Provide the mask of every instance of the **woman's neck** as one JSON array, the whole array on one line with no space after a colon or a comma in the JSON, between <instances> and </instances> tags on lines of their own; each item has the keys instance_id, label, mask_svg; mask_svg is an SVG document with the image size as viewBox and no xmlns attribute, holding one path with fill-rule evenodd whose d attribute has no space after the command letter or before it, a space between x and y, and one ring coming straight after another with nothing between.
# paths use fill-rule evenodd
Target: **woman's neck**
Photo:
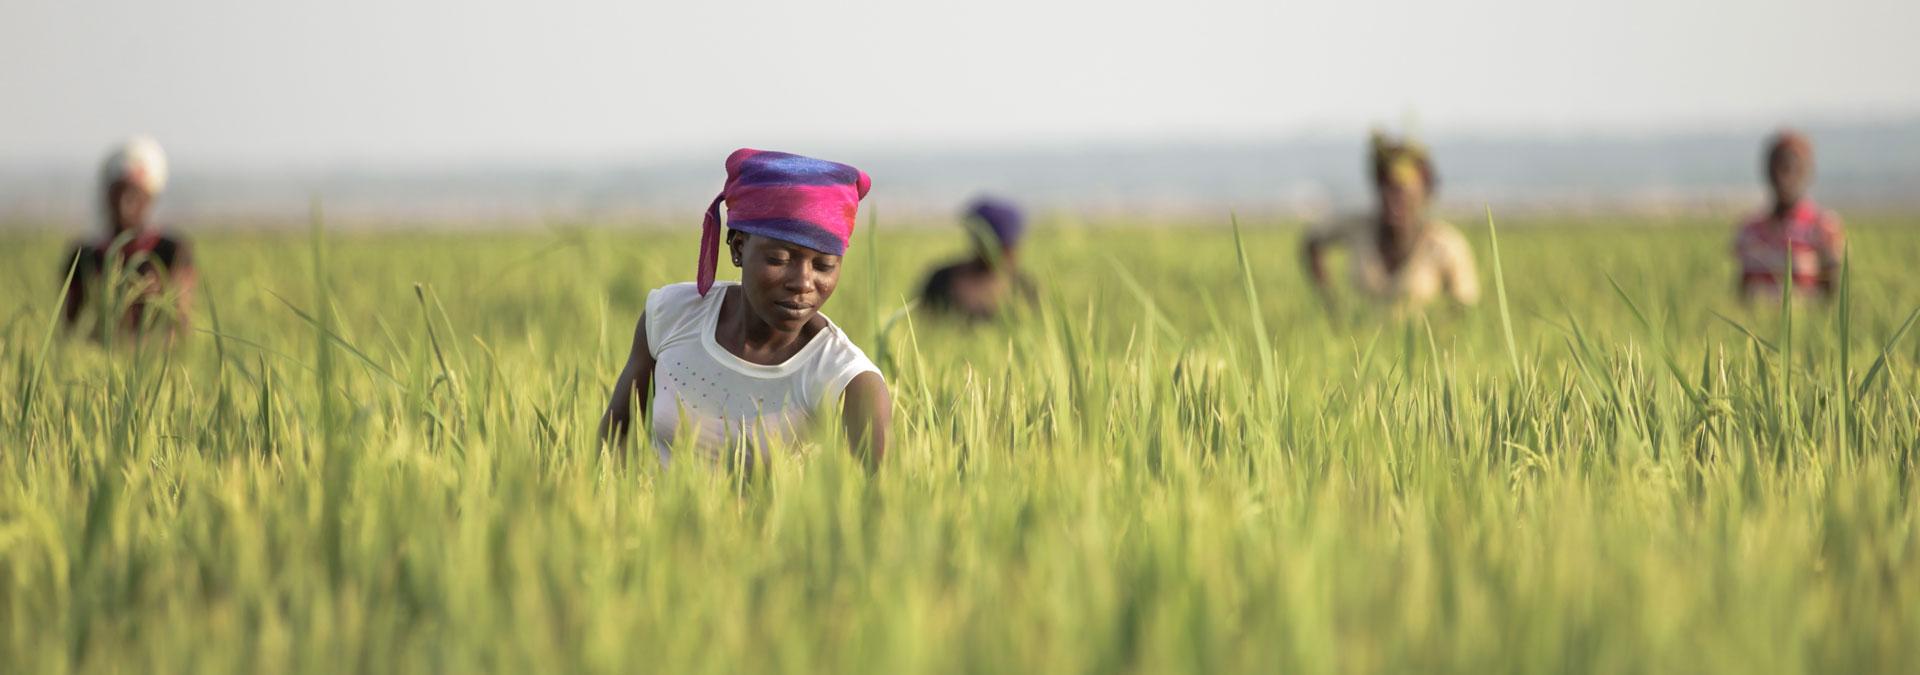
<instances>
[{"instance_id":1,"label":"woman's neck","mask_svg":"<svg viewBox=\"0 0 1920 675\"><path fill-rule=\"evenodd\" d=\"M1794 212L1800 205L1804 198L1799 198L1791 200L1784 200L1776 198L1773 211L1774 217L1784 217Z\"/></svg>"},{"instance_id":2,"label":"woman's neck","mask_svg":"<svg viewBox=\"0 0 1920 675\"><path fill-rule=\"evenodd\" d=\"M1381 257L1390 271L1398 271L1409 259L1424 226L1419 223L1409 223L1397 228L1384 215L1376 226L1375 244Z\"/></svg>"},{"instance_id":3,"label":"woman's neck","mask_svg":"<svg viewBox=\"0 0 1920 675\"><path fill-rule=\"evenodd\" d=\"M736 284L728 288L723 299L717 338L721 345L740 358L765 365L781 363L796 353L824 327L825 319L816 313L799 331L781 331L755 314L744 296L744 289Z\"/></svg>"},{"instance_id":4,"label":"woman's neck","mask_svg":"<svg viewBox=\"0 0 1920 675\"><path fill-rule=\"evenodd\" d=\"M124 250L130 253L143 250L158 240L159 236L157 231L149 227L134 228L113 230L102 238L99 245L103 249L112 247L116 244L121 245Z\"/></svg>"}]
</instances>

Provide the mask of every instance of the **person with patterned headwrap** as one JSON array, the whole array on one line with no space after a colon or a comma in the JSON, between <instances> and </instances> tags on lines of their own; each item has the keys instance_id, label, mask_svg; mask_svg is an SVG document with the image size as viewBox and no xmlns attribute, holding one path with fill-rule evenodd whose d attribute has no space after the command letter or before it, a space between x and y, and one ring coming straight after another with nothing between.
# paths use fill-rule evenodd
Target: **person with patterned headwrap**
<instances>
[{"instance_id":1,"label":"person with patterned headwrap","mask_svg":"<svg viewBox=\"0 0 1920 675\"><path fill-rule=\"evenodd\" d=\"M925 281L921 295L923 304L932 311L973 320L984 320L998 315L1010 300L1031 301L1037 296L1036 286L1017 266L1018 246L1025 230L1025 217L1019 208L1010 202L992 197L981 197L971 204L964 215L970 231L973 251L970 257L938 268Z\"/></svg>"},{"instance_id":2,"label":"person with patterned headwrap","mask_svg":"<svg viewBox=\"0 0 1920 675\"><path fill-rule=\"evenodd\" d=\"M1779 296L1782 277L1789 277L1797 293L1823 296L1831 292L1842 260L1845 244L1839 216L1819 206L1805 195L1812 176L1813 156L1810 142L1802 133L1784 129L1770 139L1762 160L1774 201L1769 208L1748 218L1737 229L1733 246L1740 268L1738 284L1743 299Z\"/></svg>"},{"instance_id":3,"label":"person with patterned headwrap","mask_svg":"<svg viewBox=\"0 0 1920 675\"><path fill-rule=\"evenodd\" d=\"M97 239L75 245L63 260L59 272L63 281L71 274L63 305L63 316L68 327L80 326L90 304L98 309L96 331L105 331L117 309L120 329L136 334L151 326L164 325L170 338L187 326L189 300L196 281L191 248L185 240L163 231L152 219L153 204L168 184L168 164L162 148L149 137L134 137L112 150L101 167L99 212L103 231Z\"/></svg>"},{"instance_id":4,"label":"person with patterned headwrap","mask_svg":"<svg viewBox=\"0 0 1920 675\"><path fill-rule=\"evenodd\" d=\"M637 402L652 414L652 446L664 464L682 449L710 463L746 469L768 460L775 447L791 447L810 426L819 411L837 402L853 453L875 469L885 453L890 425L890 394L879 370L841 329L820 312L839 282L842 258L850 242L859 201L869 192L870 180L866 173L848 165L779 152L739 149L726 159L727 181L705 214L695 282L669 285L651 291L636 327L628 361L616 380L598 434L604 441L623 446ZM741 270L741 282L715 281L721 246L721 204L726 204L726 247L733 266Z\"/></svg>"},{"instance_id":5,"label":"person with patterned headwrap","mask_svg":"<svg viewBox=\"0 0 1920 675\"><path fill-rule=\"evenodd\" d=\"M1302 248L1309 277L1329 307L1333 302L1325 261L1326 250L1338 246L1348 250L1351 283L1362 293L1378 303L1398 309L1415 309L1443 294L1459 305L1470 305L1478 300L1479 284L1469 244L1456 227L1427 215L1427 205L1437 182L1427 150L1413 142L1392 140L1376 132L1371 143L1372 180L1379 201L1376 213L1334 220L1308 230Z\"/></svg>"}]
</instances>

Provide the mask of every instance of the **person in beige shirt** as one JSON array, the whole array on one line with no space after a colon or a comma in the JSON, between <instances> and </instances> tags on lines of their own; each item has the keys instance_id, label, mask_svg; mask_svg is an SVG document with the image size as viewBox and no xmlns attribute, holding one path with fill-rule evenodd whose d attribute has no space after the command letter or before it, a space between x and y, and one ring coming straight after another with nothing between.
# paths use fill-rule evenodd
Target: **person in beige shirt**
<instances>
[{"instance_id":1,"label":"person in beige shirt","mask_svg":"<svg viewBox=\"0 0 1920 675\"><path fill-rule=\"evenodd\" d=\"M1424 148L1410 142L1389 139L1376 132L1372 144L1373 178L1379 205L1376 213L1331 220L1309 230L1302 246L1308 273L1323 301L1334 305L1325 260L1328 249L1338 246L1348 250L1350 281L1356 290L1379 305L1396 310L1417 310L1443 295L1458 306L1471 305L1478 300L1480 288L1470 246L1459 230L1446 222L1429 217L1425 209L1436 182L1431 162Z\"/></svg>"}]
</instances>

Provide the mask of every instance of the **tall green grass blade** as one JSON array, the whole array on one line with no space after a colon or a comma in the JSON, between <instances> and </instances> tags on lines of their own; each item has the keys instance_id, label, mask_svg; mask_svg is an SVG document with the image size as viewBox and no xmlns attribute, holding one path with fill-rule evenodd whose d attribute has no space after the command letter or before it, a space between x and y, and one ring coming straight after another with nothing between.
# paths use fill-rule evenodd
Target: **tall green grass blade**
<instances>
[{"instance_id":1,"label":"tall green grass blade","mask_svg":"<svg viewBox=\"0 0 1920 675\"><path fill-rule=\"evenodd\" d=\"M1864 397L1867 391L1884 370L1889 356L1893 348L1915 323L1916 319L1920 319L1920 307L1916 307L1907 317L1896 331L1885 342L1856 390L1855 397L1860 398Z\"/></svg>"},{"instance_id":2,"label":"tall green grass blade","mask_svg":"<svg viewBox=\"0 0 1920 675\"><path fill-rule=\"evenodd\" d=\"M1837 413L1841 429L1841 445L1843 451L1852 451L1852 422L1854 414L1854 399L1852 389L1848 386L1852 377L1850 356L1852 348L1851 333L1852 313L1850 253L1843 251L1841 264L1837 313L1839 344L1838 355L1839 367L1835 379L1842 401Z\"/></svg>"},{"instance_id":3,"label":"tall green grass blade","mask_svg":"<svg viewBox=\"0 0 1920 675\"><path fill-rule=\"evenodd\" d=\"M32 372L22 380L19 396L19 411L15 427L24 432L27 427L45 370L54 337L58 332L64 319L65 305L71 292L80 259L76 256L68 263L65 277L60 287L60 299L55 302L40 344L32 364Z\"/></svg>"},{"instance_id":4,"label":"tall green grass blade","mask_svg":"<svg viewBox=\"0 0 1920 675\"><path fill-rule=\"evenodd\" d=\"M1516 380L1524 376L1514 336L1506 286L1504 279L1504 269L1501 258L1496 227L1490 207L1486 210L1495 280L1495 286L1504 338L1510 363Z\"/></svg>"},{"instance_id":5,"label":"tall green grass blade","mask_svg":"<svg viewBox=\"0 0 1920 675\"><path fill-rule=\"evenodd\" d=\"M396 386L404 386L394 375L357 347L329 327L329 323L321 318L311 315L276 292L266 288L267 293L283 304L300 318L322 334L327 341L344 349L385 380ZM322 317L331 316L333 312L329 311L321 312ZM215 332L216 339L221 336Z\"/></svg>"},{"instance_id":6,"label":"tall green grass blade","mask_svg":"<svg viewBox=\"0 0 1920 675\"><path fill-rule=\"evenodd\" d=\"M1182 339L1180 331L1166 318L1154 299L1117 258L1110 255L1106 258L1128 291L1140 304L1149 321L1157 328L1177 340Z\"/></svg>"},{"instance_id":7,"label":"tall green grass blade","mask_svg":"<svg viewBox=\"0 0 1920 675\"><path fill-rule=\"evenodd\" d=\"M1264 319L1264 313L1260 304L1251 264L1248 257L1244 236L1235 214L1229 214L1243 289L1247 298L1249 319L1259 354L1262 384L1265 391L1272 394L1276 375L1273 362L1274 356L1273 349Z\"/></svg>"},{"instance_id":8,"label":"tall green grass blade","mask_svg":"<svg viewBox=\"0 0 1920 675\"><path fill-rule=\"evenodd\" d=\"M879 283L881 272L877 231L877 206L869 205L867 222L867 286L869 326L871 339L870 345L877 349L884 349L883 320L881 309Z\"/></svg>"},{"instance_id":9,"label":"tall green grass blade","mask_svg":"<svg viewBox=\"0 0 1920 675\"><path fill-rule=\"evenodd\" d=\"M1738 330L1752 342L1772 353L1776 353L1780 351L1778 347L1737 321L1724 315L1717 311L1711 311L1712 316Z\"/></svg>"},{"instance_id":10,"label":"tall green grass blade","mask_svg":"<svg viewBox=\"0 0 1920 675\"><path fill-rule=\"evenodd\" d=\"M1664 332L1657 328L1614 278L1609 274L1607 278L1614 293L1629 309L1636 322L1648 336L1651 346L1674 380L1692 401L1699 405L1705 405L1705 398L1691 383L1673 356L1666 342Z\"/></svg>"}]
</instances>

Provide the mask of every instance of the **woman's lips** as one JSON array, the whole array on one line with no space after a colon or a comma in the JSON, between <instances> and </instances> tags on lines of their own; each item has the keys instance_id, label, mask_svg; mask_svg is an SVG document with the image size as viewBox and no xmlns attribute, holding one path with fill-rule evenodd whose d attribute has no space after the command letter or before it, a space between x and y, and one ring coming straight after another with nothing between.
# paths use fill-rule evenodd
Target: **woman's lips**
<instances>
[{"instance_id":1,"label":"woman's lips","mask_svg":"<svg viewBox=\"0 0 1920 675\"><path fill-rule=\"evenodd\" d=\"M781 312L790 316L797 317L806 315L808 311L812 309L811 305L795 301L777 301L775 305Z\"/></svg>"}]
</instances>

